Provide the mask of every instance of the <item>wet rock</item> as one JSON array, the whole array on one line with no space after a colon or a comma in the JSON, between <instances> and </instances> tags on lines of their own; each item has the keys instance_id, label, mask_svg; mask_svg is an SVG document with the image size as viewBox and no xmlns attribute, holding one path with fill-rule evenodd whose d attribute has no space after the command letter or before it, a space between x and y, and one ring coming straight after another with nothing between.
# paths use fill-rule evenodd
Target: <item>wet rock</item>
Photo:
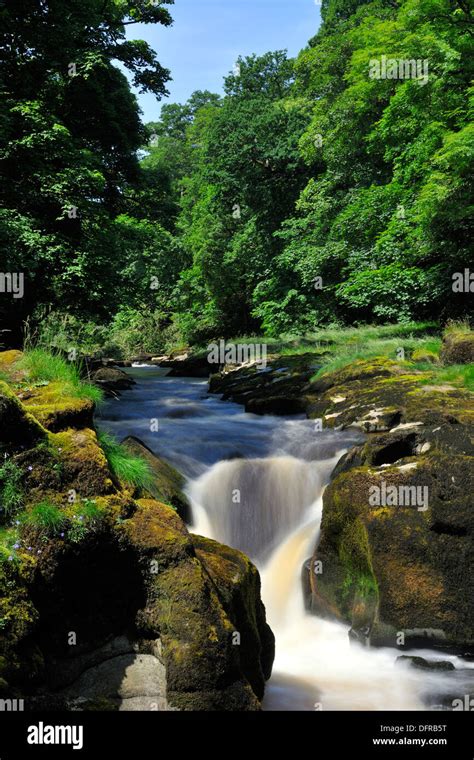
<instances>
[{"instance_id":1,"label":"wet rock","mask_svg":"<svg viewBox=\"0 0 474 760\"><path fill-rule=\"evenodd\" d=\"M167 376L176 377L187 377L208 378L213 370L213 365L209 364L206 356L189 356L186 354L181 357L159 361L159 367L170 370Z\"/></svg>"},{"instance_id":2,"label":"wet rock","mask_svg":"<svg viewBox=\"0 0 474 760\"><path fill-rule=\"evenodd\" d=\"M437 660L433 661L417 656L411 656L404 655L397 657L396 664L407 664L416 669L435 671L442 672L446 672L455 670L455 667L452 662L444 660Z\"/></svg>"},{"instance_id":3,"label":"wet rock","mask_svg":"<svg viewBox=\"0 0 474 760\"><path fill-rule=\"evenodd\" d=\"M153 498L133 498L133 493L113 479L94 430L88 427L47 431L26 408L27 402L43 416L62 403L73 417L78 410L57 385L50 383L45 397L34 394L22 403L6 384L0 384L1 441L17 459L25 480L25 513L43 501L59 523L54 525L25 521L12 538L12 561L2 553L0 559L0 693L6 697L27 697L30 709L104 710L157 709L258 710L273 658L273 635L266 624L257 570L241 553L202 539L196 548L183 520L171 507ZM182 493L183 477L133 438L126 443L133 451L152 459L156 478L155 493L181 509L188 508ZM70 645L71 631L76 640Z\"/></svg>"},{"instance_id":4,"label":"wet rock","mask_svg":"<svg viewBox=\"0 0 474 760\"><path fill-rule=\"evenodd\" d=\"M446 392L420 385L419 375L408 376L404 368L386 360L378 361L372 367L361 361L323 381L322 394L312 407L311 416L336 415L337 425L351 426L376 416L381 409L399 410L387 421L388 431L371 433L364 444L356 446L339 461L325 494L320 541L312 559L321 561L325 572L317 576L310 574L313 610L328 617L335 617L350 624L352 638L375 645L399 646L412 644L470 649L474 642L474 602L463 579L469 577L474 563L474 518L469 494L473 491L474 453L472 426L474 403L471 393L451 387ZM370 501L370 495L381 491L382 484L398 494L410 495L407 501ZM422 501L411 500L414 494L423 496ZM346 399L336 404L334 398Z\"/></svg>"},{"instance_id":5,"label":"wet rock","mask_svg":"<svg viewBox=\"0 0 474 760\"><path fill-rule=\"evenodd\" d=\"M196 554L192 540L180 518L168 508L148 500L140 500L138 512L121 526L124 544L132 548L143 571L143 580L146 591L145 607L137 614L137 626L143 637L154 638L159 631L166 665L168 699L171 705L179 709L209 710L222 709L254 710L258 708L258 698L245 675L246 661L235 642L236 624L231 621L221 600L218 588L211 575L222 578L214 560L209 571ZM160 572L154 574L149 570L151 562L156 562ZM220 593L225 597L227 585L224 573L223 586ZM257 613L250 599L251 610ZM240 619L241 627L245 621Z\"/></svg>"},{"instance_id":6,"label":"wet rock","mask_svg":"<svg viewBox=\"0 0 474 760\"><path fill-rule=\"evenodd\" d=\"M110 395L121 390L127 390L135 385L135 381L126 373L121 370L114 367L104 367L95 371L91 376L91 381L106 391L107 394Z\"/></svg>"},{"instance_id":7,"label":"wet rock","mask_svg":"<svg viewBox=\"0 0 474 760\"><path fill-rule=\"evenodd\" d=\"M370 644L396 646L416 639L432 645L438 643L451 647L473 646L474 640L474 602L464 582L474 561L473 533L474 521L469 494L473 488L474 458L463 455L438 453L409 469L396 464L377 467L359 466L340 473L325 492L321 537L314 558L322 562L324 571L320 576L311 576L314 610L327 616L334 616L351 624L354 629L370 627ZM369 503L373 488L380 489L382 481L388 486L395 486L397 493L428 493L427 507L410 503L391 506Z\"/></svg>"}]
</instances>

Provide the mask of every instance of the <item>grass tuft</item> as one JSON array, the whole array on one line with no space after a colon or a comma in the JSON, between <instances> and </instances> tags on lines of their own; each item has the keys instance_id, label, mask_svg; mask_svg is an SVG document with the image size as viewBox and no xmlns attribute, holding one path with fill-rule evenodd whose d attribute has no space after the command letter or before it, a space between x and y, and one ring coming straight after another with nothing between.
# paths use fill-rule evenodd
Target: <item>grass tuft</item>
<instances>
[{"instance_id":1,"label":"grass tuft","mask_svg":"<svg viewBox=\"0 0 474 760\"><path fill-rule=\"evenodd\" d=\"M142 458L132 454L111 435L106 432L102 431L98 433L98 439L106 457L110 469L117 478L120 481L138 488L147 488L153 483L153 475L147 462Z\"/></svg>"},{"instance_id":2,"label":"grass tuft","mask_svg":"<svg viewBox=\"0 0 474 760\"><path fill-rule=\"evenodd\" d=\"M59 534L65 527L67 519L62 510L56 505L46 500L44 500L32 507L31 510L24 515L24 524L32 527L43 535L52 536Z\"/></svg>"},{"instance_id":3,"label":"grass tuft","mask_svg":"<svg viewBox=\"0 0 474 760\"><path fill-rule=\"evenodd\" d=\"M80 367L72 362L68 362L61 355L50 352L40 348L34 348L26 351L18 363L18 368L25 370L32 381L40 383L59 382L64 386L64 394L75 398L88 399L98 404L104 399L101 389L83 380L80 373Z\"/></svg>"}]
</instances>

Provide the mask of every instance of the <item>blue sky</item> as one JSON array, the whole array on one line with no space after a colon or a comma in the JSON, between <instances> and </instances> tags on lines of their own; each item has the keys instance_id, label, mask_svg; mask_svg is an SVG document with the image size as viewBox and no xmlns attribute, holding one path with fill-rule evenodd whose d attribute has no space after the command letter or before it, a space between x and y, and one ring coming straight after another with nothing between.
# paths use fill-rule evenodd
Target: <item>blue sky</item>
<instances>
[{"instance_id":1,"label":"blue sky","mask_svg":"<svg viewBox=\"0 0 474 760\"><path fill-rule=\"evenodd\" d=\"M175 4L168 7L174 20L173 26L167 28L160 25L133 25L128 28L129 39L145 39L157 53L159 62L171 71L173 81L167 85L171 96L159 103L154 95L140 95L136 92L146 122L158 119L162 102L185 102L193 91L199 89L221 93L223 78L232 68L239 55L261 54L270 50L287 49L290 55L296 55L316 32L320 22L320 6L313 0L175 0Z\"/></svg>"}]
</instances>

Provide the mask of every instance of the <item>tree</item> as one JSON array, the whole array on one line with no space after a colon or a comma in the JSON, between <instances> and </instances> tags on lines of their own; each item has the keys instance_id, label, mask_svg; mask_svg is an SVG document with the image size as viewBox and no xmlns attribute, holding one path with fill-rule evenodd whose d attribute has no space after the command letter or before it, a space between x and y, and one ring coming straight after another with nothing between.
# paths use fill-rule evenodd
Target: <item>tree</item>
<instances>
[{"instance_id":1,"label":"tree","mask_svg":"<svg viewBox=\"0 0 474 760\"><path fill-rule=\"evenodd\" d=\"M173 1L167 0L157 5L143 1L79 0L6 0L0 9L1 36L0 83L2 114L0 125L0 197L2 208L2 236L9 246L2 252L1 271L25 273L25 297L20 307L3 294L0 304L0 319L4 330L9 328L18 341L21 320L39 304L65 299L70 310L80 308L99 317L109 313L113 297L111 286L119 278L120 260L114 259L117 253L107 241L107 231L124 207L123 188L138 177L137 151L144 139L137 103L125 76L114 64L118 60L131 72L135 85L160 97L166 93L165 84L170 74L161 66L146 42L125 40L125 27L135 23L172 23L165 5Z\"/></svg>"}]
</instances>

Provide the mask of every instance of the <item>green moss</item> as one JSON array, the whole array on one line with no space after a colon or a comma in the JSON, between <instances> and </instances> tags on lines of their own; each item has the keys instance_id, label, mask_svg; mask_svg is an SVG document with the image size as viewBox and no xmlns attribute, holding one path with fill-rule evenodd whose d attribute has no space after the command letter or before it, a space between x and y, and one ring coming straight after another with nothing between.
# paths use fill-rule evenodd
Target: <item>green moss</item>
<instances>
[{"instance_id":1,"label":"green moss","mask_svg":"<svg viewBox=\"0 0 474 760\"><path fill-rule=\"evenodd\" d=\"M59 454L61 467L61 481L63 488L74 489L82 497L97 498L111 493L114 489L107 461L104 453L98 443L97 437L94 431L90 429L84 429L79 431L69 430L54 434L50 434L49 439L50 443Z\"/></svg>"}]
</instances>

